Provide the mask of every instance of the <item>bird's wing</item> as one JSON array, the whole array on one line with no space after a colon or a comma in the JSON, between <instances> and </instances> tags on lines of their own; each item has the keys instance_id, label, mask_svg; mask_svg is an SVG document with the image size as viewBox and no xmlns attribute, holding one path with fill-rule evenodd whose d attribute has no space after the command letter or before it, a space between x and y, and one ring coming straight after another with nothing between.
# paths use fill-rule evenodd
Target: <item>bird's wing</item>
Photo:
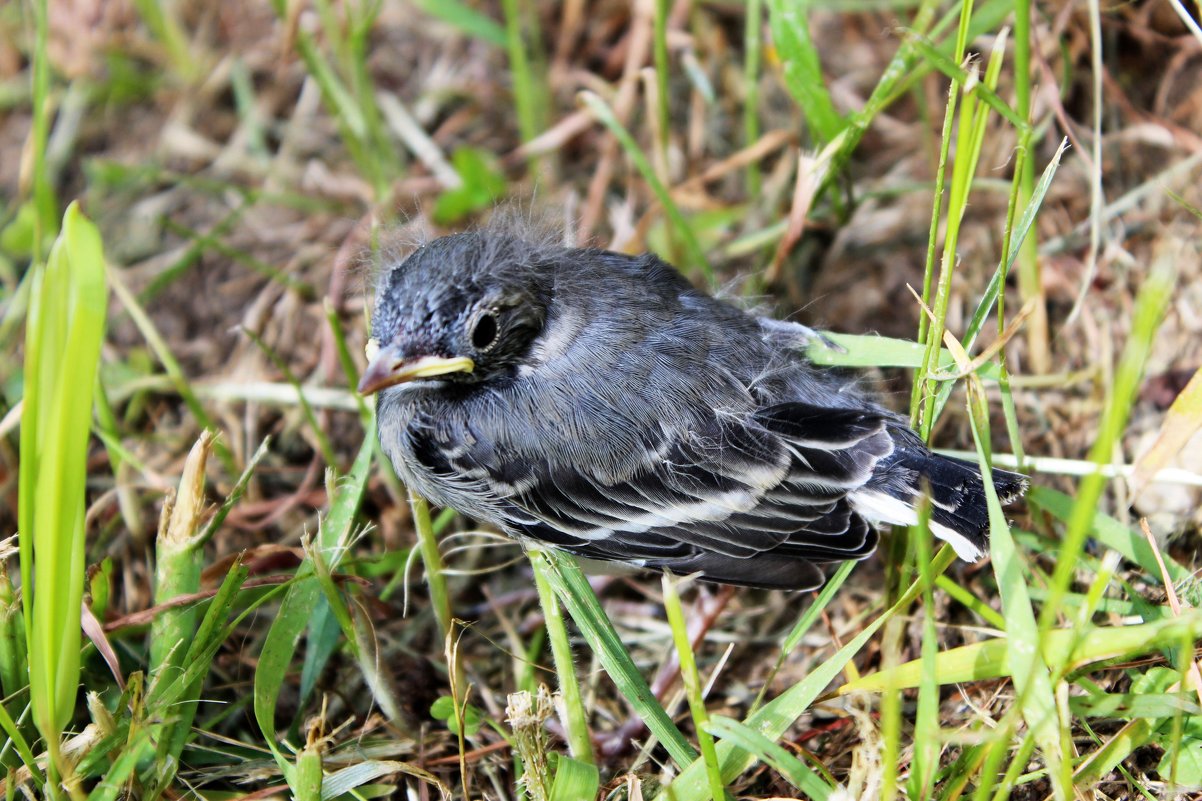
<instances>
[{"instance_id":1,"label":"bird's wing","mask_svg":"<svg viewBox=\"0 0 1202 801\"><path fill-rule=\"evenodd\" d=\"M511 530L591 558L639 563L682 573L700 572L713 579L762 586L810 586L821 581L821 574L810 562L859 558L872 552L876 535L852 508L846 496L868 480L877 462L893 450L884 415L871 411L823 408L802 403L786 403L742 415L714 412L688 424L641 433L640 444L625 454L621 471L613 468L614 460L503 456L476 438L474 446L458 449L447 468L484 479L501 501Z\"/></svg>"}]
</instances>

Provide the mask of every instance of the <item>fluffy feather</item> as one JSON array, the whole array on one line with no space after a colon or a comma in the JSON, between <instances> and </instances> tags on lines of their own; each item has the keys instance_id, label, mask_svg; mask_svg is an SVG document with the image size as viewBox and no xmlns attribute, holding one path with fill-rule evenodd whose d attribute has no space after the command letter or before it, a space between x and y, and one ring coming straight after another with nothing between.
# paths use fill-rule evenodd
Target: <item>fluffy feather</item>
<instances>
[{"instance_id":1,"label":"fluffy feather","mask_svg":"<svg viewBox=\"0 0 1202 801\"><path fill-rule=\"evenodd\" d=\"M593 249L573 249L487 232L435 239L392 267L380 283L372 336L398 354L472 358L475 370L387 388L378 397L380 441L403 479L424 495L517 537L555 545L582 556L683 573L698 572L710 581L801 590L822 583L821 563L866 557L877 545L871 522L913 523L919 493L928 486L933 496L933 530L970 560L986 550L988 521L981 478L974 465L932 455L897 416L875 404L842 377L808 365L798 348L814 331L756 317L693 288L674 268L652 255L630 256ZM474 347L469 328L483 311L495 316L499 334L487 349ZM1025 478L996 471L998 493L1008 500L1024 491Z\"/></svg>"}]
</instances>

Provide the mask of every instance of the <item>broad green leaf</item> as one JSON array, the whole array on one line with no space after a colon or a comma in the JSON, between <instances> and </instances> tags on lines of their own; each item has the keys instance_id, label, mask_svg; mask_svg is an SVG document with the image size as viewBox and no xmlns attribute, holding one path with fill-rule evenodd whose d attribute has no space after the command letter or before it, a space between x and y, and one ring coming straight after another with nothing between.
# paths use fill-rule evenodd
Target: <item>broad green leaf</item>
<instances>
[{"instance_id":1,"label":"broad green leaf","mask_svg":"<svg viewBox=\"0 0 1202 801\"><path fill-rule=\"evenodd\" d=\"M452 734L459 735L459 718L454 699L449 696L441 696L431 704L430 714L433 718L444 721ZM486 713L477 706L470 704L465 704L462 710L465 736L472 736L476 735L487 718Z\"/></svg>"},{"instance_id":2,"label":"broad green leaf","mask_svg":"<svg viewBox=\"0 0 1202 801\"><path fill-rule=\"evenodd\" d=\"M1179 749L1166 749L1156 770L1165 781L1172 776L1178 788L1202 788L1202 740L1187 737L1181 741Z\"/></svg>"},{"instance_id":3,"label":"broad green leaf","mask_svg":"<svg viewBox=\"0 0 1202 801\"><path fill-rule=\"evenodd\" d=\"M551 792L550 801L576 801L596 798L600 784L599 771L595 765L557 753L551 753L547 759L554 773L554 778Z\"/></svg>"},{"instance_id":4,"label":"broad green leaf","mask_svg":"<svg viewBox=\"0 0 1202 801\"><path fill-rule=\"evenodd\" d=\"M433 212L433 218L436 223L443 225L454 223L475 212L488 207L505 192L507 184L504 174L498 169L491 154L478 149L464 147L456 150L452 155L452 164L462 181L460 186L444 191L437 199Z\"/></svg>"},{"instance_id":5,"label":"broad green leaf","mask_svg":"<svg viewBox=\"0 0 1202 801\"><path fill-rule=\"evenodd\" d=\"M20 436L19 504L20 558L31 699L35 723L45 738L56 741L73 715L80 674L80 607L84 586L84 501L93 396L107 309L106 271L100 233L73 202L64 215L62 232L54 244L46 265L35 267L26 324L23 417Z\"/></svg>"}]
</instances>

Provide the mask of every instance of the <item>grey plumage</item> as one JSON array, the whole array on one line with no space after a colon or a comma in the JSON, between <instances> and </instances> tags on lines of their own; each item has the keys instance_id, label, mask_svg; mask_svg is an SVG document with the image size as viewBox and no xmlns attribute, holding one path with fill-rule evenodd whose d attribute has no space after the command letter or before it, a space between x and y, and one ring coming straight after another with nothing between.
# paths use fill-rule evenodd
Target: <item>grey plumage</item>
<instances>
[{"instance_id":1,"label":"grey plumage","mask_svg":"<svg viewBox=\"0 0 1202 801\"><path fill-rule=\"evenodd\" d=\"M379 348L360 389L378 392L379 440L403 480L434 502L496 526L512 536L548 543L580 555L750 586L803 589L823 582L818 563L863 558L874 550L877 535L869 522L912 523L920 486L931 487L933 530L971 560L987 549L987 515L981 478L975 466L931 454L898 416L878 406L838 375L813 368L801 355L809 329L752 315L695 289L672 267L656 257L540 245L496 233L470 233L435 240L390 269L380 282L372 330ZM1023 493L1025 478L995 470L995 485L1005 502Z\"/></svg>"}]
</instances>

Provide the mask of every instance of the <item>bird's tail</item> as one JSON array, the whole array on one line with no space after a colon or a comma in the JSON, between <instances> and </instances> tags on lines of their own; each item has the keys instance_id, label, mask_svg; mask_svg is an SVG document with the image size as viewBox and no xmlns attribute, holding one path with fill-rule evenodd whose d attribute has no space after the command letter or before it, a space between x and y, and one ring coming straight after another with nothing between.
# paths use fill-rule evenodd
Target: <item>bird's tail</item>
<instances>
[{"instance_id":1,"label":"bird's tail","mask_svg":"<svg viewBox=\"0 0 1202 801\"><path fill-rule=\"evenodd\" d=\"M950 544L962 560L975 561L988 552L989 514L980 470L975 463L937 455L927 450L911 431L894 429L896 450L878 464L870 482L849 496L857 511L868 520L913 526L917 521L917 507L924 485L929 487L931 498L931 532ZM991 472L999 501L1004 505L1021 497L1028 487L1027 477L1016 473L995 469Z\"/></svg>"}]
</instances>

